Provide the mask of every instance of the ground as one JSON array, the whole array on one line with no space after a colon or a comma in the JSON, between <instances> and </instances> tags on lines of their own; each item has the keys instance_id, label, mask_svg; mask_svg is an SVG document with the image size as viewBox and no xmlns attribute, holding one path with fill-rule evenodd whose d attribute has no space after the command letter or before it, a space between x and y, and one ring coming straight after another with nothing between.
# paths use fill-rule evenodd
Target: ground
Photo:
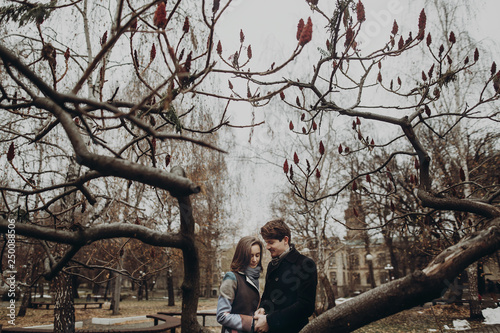
<instances>
[{"instance_id":1,"label":"ground","mask_svg":"<svg viewBox=\"0 0 500 333\"><path fill-rule=\"evenodd\" d=\"M444 324L453 327L453 319L468 319L468 307L455 305L436 305L431 307L417 308L407 310L376 322L355 331L357 333L402 332L406 333L419 332L439 332L443 331ZM89 322L91 318L98 317L105 318L128 317L138 316L155 313L159 311L180 311L181 302L177 301L174 307L167 306L167 301L161 300L138 301L133 299L127 299L121 303L120 312L120 316L112 316L109 306L102 309L76 309L76 321L80 321ZM51 324L53 319L53 310L37 309L28 309L25 317L16 317L16 325L20 327L38 325ZM217 299L214 298L210 299L200 299L199 304L199 310L215 310ZM7 303L3 303L0 308L0 323L6 326L7 320ZM482 321L468 321L472 328L476 328L486 326ZM221 328L211 328L212 332L219 332Z\"/></svg>"}]
</instances>

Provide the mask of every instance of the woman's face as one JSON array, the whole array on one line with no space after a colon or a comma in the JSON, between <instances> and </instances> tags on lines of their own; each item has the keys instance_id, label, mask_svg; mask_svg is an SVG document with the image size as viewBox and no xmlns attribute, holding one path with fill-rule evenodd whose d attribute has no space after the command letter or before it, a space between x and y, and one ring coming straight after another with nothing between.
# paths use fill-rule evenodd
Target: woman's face
<instances>
[{"instance_id":1,"label":"woman's face","mask_svg":"<svg viewBox=\"0 0 500 333\"><path fill-rule=\"evenodd\" d=\"M254 244L253 246L252 244L251 250L250 267L252 268L256 268L260 262L261 252L260 246L258 244Z\"/></svg>"}]
</instances>

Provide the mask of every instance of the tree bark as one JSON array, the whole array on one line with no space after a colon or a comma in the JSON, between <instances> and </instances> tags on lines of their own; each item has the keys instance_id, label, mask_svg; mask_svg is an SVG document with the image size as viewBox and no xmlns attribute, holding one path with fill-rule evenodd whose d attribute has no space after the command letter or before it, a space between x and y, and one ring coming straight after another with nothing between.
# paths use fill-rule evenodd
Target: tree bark
<instances>
[{"instance_id":1,"label":"tree bark","mask_svg":"<svg viewBox=\"0 0 500 333\"><path fill-rule=\"evenodd\" d=\"M320 280L325 291L327 299L327 309L330 309L336 306L335 299L335 295L331 284L329 280L326 275L322 272L320 272L319 277Z\"/></svg>"},{"instance_id":2,"label":"tree bark","mask_svg":"<svg viewBox=\"0 0 500 333\"><path fill-rule=\"evenodd\" d=\"M72 288L71 277L64 273L60 273L54 278L53 283L55 290L54 320L54 332L59 333L75 333L75 321L74 302Z\"/></svg>"},{"instance_id":3,"label":"tree bark","mask_svg":"<svg viewBox=\"0 0 500 333\"><path fill-rule=\"evenodd\" d=\"M477 261L467 268L468 283L469 289L469 301L470 319L475 320L484 319L482 313L481 304L481 300L479 299L478 280L478 272Z\"/></svg>"},{"instance_id":4,"label":"tree bark","mask_svg":"<svg viewBox=\"0 0 500 333\"><path fill-rule=\"evenodd\" d=\"M175 306L175 295L173 281L174 283L173 278L171 270L170 266L167 271L167 281L168 301L168 306Z\"/></svg>"},{"instance_id":5,"label":"tree bark","mask_svg":"<svg viewBox=\"0 0 500 333\"><path fill-rule=\"evenodd\" d=\"M118 315L119 313L120 298L122 281L122 275L118 273L115 273L116 275L114 283L113 293L112 304L112 314L114 315Z\"/></svg>"},{"instance_id":6,"label":"tree bark","mask_svg":"<svg viewBox=\"0 0 500 333\"><path fill-rule=\"evenodd\" d=\"M181 328L182 332L204 332L203 328L199 325L197 318L197 311L200 289L200 272L198 252L195 243L195 223L192 206L189 196L180 196L175 198L177 198L179 206L181 222L180 232L184 241L184 246L182 246L184 270L184 280L181 287L182 291L182 305ZM184 177L186 176L184 171L181 167L172 168L172 173Z\"/></svg>"},{"instance_id":7,"label":"tree bark","mask_svg":"<svg viewBox=\"0 0 500 333\"><path fill-rule=\"evenodd\" d=\"M31 302L31 287L23 287L24 291L22 294L22 299L21 304L18 311L17 316L20 317L24 317L26 314L26 310L29 306Z\"/></svg>"}]
</instances>

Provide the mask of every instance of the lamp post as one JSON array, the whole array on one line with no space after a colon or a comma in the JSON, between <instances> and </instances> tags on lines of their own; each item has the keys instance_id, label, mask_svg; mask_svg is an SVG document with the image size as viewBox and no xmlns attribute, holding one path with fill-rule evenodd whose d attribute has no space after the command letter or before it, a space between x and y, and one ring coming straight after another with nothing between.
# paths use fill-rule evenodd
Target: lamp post
<instances>
[{"instance_id":1,"label":"lamp post","mask_svg":"<svg viewBox=\"0 0 500 333\"><path fill-rule=\"evenodd\" d=\"M375 279L373 268L373 261L374 257L368 252L365 257L368 266L370 281L371 288L376 288Z\"/></svg>"},{"instance_id":2,"label":"lamp post","mask_svg":"<svg viewBox=\"0 0 500 333\"><path fill-rule=\"evenodd\" d=\"M393 279L392 276L392 271L394 268L391 264L387 264L384 268L386 270L387 270L389 278L389 282L390 281Z\"/></svg>"}]
</instances>

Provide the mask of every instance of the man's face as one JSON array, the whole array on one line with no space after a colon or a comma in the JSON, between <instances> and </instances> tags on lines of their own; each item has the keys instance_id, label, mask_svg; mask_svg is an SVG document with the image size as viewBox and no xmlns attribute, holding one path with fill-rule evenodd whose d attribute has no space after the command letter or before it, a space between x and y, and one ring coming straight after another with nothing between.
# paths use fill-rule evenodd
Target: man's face
<instances>
[{"instance_id":1,"label":"man's face","mask_svg":"<svg viewBox=\"0 0 500 333\"><path fill-rule=\"evenodd\" d=\"M265 239L266 245L266 249L270 252L271 256L271 257L275 258L282 254L283 252L289 248L288 239L287 235L280 241L277 239Z\"/></svg>"}]
</instances>

